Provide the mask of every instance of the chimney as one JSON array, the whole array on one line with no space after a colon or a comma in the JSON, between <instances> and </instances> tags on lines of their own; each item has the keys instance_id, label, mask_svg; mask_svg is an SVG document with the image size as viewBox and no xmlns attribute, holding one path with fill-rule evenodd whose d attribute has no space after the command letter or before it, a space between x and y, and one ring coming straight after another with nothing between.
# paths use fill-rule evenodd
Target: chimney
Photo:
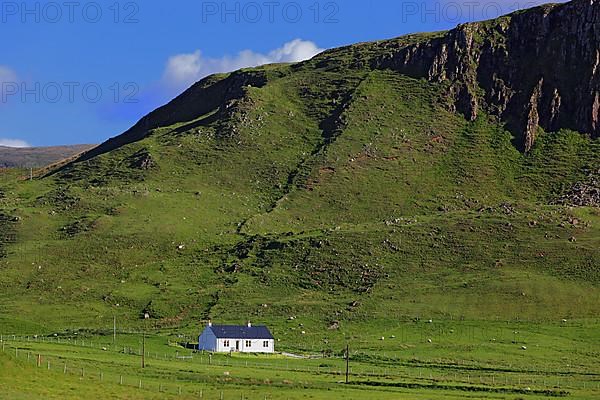
<instances>
[{"instance_id":1,"label":"chimney","mask_svg":"<svg viewBox=\"0 0 600 400\"><path fill-rule=\"evenodd\" d=\"M212 327L212 322L210 319L208 322L208 327Z\"/></svg>"},{"instance_id":2,"label":"chimney","mask_svg":"<svg viewBox=\"0 0 600 400\"><path fill-rule=\"evenodd\" d=\"M251 328L252 326L251 322L249 320L247 324L248 328Z\"/></svg>"}]
</instances>

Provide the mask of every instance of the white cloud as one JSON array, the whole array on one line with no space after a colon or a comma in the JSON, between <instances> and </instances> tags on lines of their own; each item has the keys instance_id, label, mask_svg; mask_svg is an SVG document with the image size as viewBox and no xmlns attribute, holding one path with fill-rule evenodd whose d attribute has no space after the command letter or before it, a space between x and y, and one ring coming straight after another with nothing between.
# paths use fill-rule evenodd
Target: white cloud
<instances>
[{"instance_id":1,"label":"white cloud","mask_svg":"<svg viewBox=\"0 0 600 400\"><path fill-rule=\"evenodd\" d=\"M163 82L171 88L180 89L189 86L195 82L213 73L231 72L239 69L273 63L297 62L307 60L324 51L313 42L296 39L266 54L257 53L250 50L244 50L233 57L227 56L220 58L205 58L199 49L192 53L175 55L168 60L163 76Z\"/></svg>"},{"instance_id":2,"label":"white cloud","mask_svg":"<svg viewBox=\"0 0 600 400\"><path fill-rule=\"evenodd\" d=\"M17 77L16 73L11 69L6 66L0 65L0 83L8 82L12 82L16 81Z\"/></svg>"},{"instance_id":3,"label":"white cloud","mask_svg":"<svg viewBox=\"0 0 600 400\"><path fill-rule=\"evenodd\" d=\"M0 146L16 148L24 148L31 147L31 145L25 141L18 139L17 139L0 138Z\"/></svg>"},{"instance_id":4,"label":"white cloud","mask_svg":"<svg viewBox=\"0 0 600 400\"><path fill-rule=\"evenodd\" d=\"M17 81L17 75L13 70L6 66L0 65L0 105L2 104L5 99L2 95L6 83L13 83Z\"/></svg>"},{"instance_id":5,"label":"white cloud","mask_svg":"<svg viewBox=\"0 0 600 400\"><path fill-rule=\"evenodd\" d=\"M2 92L5 83L13 83L17 82L18 77L16 73L10 68L4 65L0 65L0 106L3 100ZM22 148L31 147L31 145L25 141L20 139L0 138L0 146L7 147L18 148Z\"/></svg>"}]
</instances>

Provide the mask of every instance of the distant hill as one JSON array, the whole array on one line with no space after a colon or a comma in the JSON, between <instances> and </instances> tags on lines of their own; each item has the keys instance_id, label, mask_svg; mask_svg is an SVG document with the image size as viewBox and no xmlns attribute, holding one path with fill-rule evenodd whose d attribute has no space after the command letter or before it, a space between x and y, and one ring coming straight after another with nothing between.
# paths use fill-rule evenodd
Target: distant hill
<instances>
[{"instance_id":1,"label":"distant hill","mask_svg":"<svg viewBox=\"0 0 600 400\"><path fill-rule=\"evenodd\" d=\"M96 145L83 144L83 145L60 146L46 147L22 148L15 148L0 146L0 167L5 168L38 168L43 167L73 156L90 149Z\"/></svg>"}]
</instances>

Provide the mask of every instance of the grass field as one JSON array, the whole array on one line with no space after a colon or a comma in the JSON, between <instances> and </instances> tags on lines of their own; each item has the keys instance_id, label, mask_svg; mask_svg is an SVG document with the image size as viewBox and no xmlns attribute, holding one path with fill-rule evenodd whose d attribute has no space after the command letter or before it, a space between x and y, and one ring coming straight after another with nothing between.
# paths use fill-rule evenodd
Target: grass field
<instances>
[{"instance_id":1,"label":"grass field","mask_svg":"<svg viewBox=\"0 0 600 400\"><path fill-rule=\"evenodd\" d=\"M328 335L325 340L314 334L301 348L289 339L277 343L278 350L315 358L296 358L283 356L223 355L196 352L185 347L193 342L199 329L156 329L151 326L123 329L119 327L115 340L111 329L96 331L74 329L43 335L15 336L3 335L1 384L9 398L36 398L45 393L51 398L61 398L71 391L73 398L88 392L115 398L152 398L156 396L190 398L220 398L222 392L225 398L271 399L304 398L445 398L533 398L562 397L590 399L600 394L600 372L597 367L598 351L597 334L600 322L590 319L544 323L519 321L495 322L445 320L405 321L386 327L381 316L370 326L359 325ZM350 343L350 385L344 385L345 376L344 343ZM146 369L140 367L143 330L149 332L145 338ZM303 319L288 322L288 329L297 329Z\"/></svg>"},{"instance_id":2,"label":"grass field","mask_svg":"<svg viewBox=\"0 0 600 400\"><path fill-rule=\"evenodd\" d=\"M597 351L593 341L585 341L597 331L598 326L572 322L560 323L545 329L537 324L515 323L509 327L504 324L479 325L474 322L421 323L404 323L392 330L399 336L358 344L350 353L350 384L345 386L345 362L342 354L333 354L323 358L313 351L314 359L300 359L282 356L222 355L195 352L177 345L187 339L181 334L151 334L146 340L146 369L141 368L141 335L137 333L118 333L115 343L111 335L95 336L81 332L40 337L3 337L2 365L4 373L0 381L11 398L34 398L46 392L58 398L73 389L79 395L87 392L122 398L152 398L156 396L190 398L221 398L246 398L251 399L274 398L397 398L402 395L411 398L544 398L549 397L592 398L600 393L600 379L595 362ZM568 337L568 332L578 331L577 337Z\"/></svg>"}]
</instances>

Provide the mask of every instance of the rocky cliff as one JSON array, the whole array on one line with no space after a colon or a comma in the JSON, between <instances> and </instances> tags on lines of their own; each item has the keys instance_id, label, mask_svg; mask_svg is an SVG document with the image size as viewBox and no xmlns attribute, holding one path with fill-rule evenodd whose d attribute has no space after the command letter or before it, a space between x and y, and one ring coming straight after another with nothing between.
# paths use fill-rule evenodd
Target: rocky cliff
<instances>
[{"instance_id":1,"label":"rocky cliff","mask_svg":"<svg viewBox=\"0 0 600 400\"><path fill-rule=\"evenodd\" d=\"M518 145L527 152L533 146L539 127L551 132L564 128L574 130L595 137L600 137L600 0L576 0L569 3L546 5L490 21L462 25L440 37L408 46L391 41L380 44L382 54L372 60L372 68L390 68L409 75L427 78L431 81L449 83L448 95L454 100L453 105L470 120L474 120L482 110L501 119L517 137Z\"/></svg>"}]
</instances>

